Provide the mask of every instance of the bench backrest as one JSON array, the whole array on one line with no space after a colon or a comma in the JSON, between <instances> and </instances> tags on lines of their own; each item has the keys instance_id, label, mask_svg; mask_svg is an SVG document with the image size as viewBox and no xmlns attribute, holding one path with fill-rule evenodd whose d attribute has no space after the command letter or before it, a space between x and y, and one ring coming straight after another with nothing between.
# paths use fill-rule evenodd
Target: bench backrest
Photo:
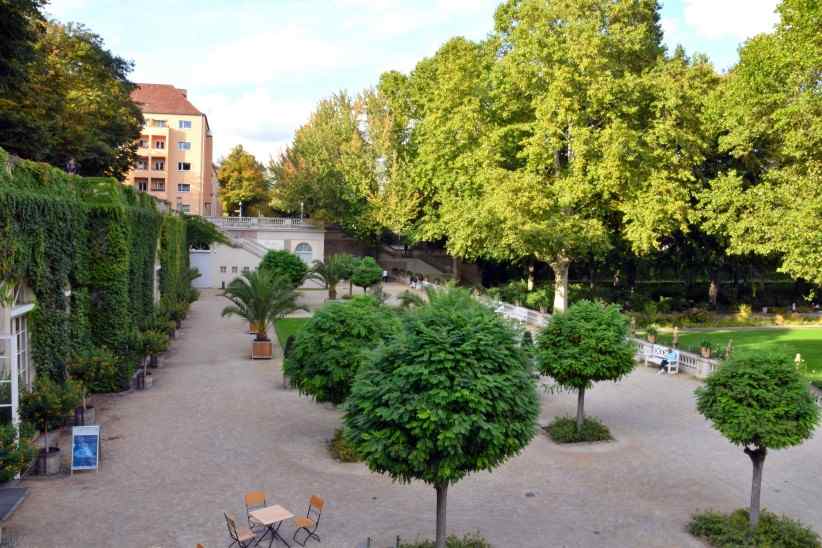
<instances>
[{"instance_id":1,"label":"bench backrest","mask_svg":"<svg viewBox=\"0 0 822 548\"><path fill-rule=\"evenodd\" d=\"M652 356L656 358L666 358L667 354L671 351L671 349L662 345L658 345L654 344L652 348ZM675 356L674 358L674 362L678 362L680 356L679 351L674 349Z\"/></svg>"}]
</instances>

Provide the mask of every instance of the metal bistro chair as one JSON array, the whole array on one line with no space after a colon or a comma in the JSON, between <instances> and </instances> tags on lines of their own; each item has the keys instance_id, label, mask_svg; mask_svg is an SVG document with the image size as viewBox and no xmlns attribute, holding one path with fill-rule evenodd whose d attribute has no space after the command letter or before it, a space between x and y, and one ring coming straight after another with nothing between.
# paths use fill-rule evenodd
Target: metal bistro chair
<instances>
[{"instance_id":1,"label":"metal bistro chair","mask_svg":"<svg viewBox=\"0 0 822 548\"><path fill-rule=\"evenodd\" d=\"M237 528L236 519L234 515L229 513L224 513L229 534L229 535L233 542L227 547L230 548L236 544L240 548L248 548L256 539L256 535L252 530L245 528Z\"/></svg>"},{"instance_id":2,"label":"metal bistro chair","mask_svg":"<svg viewBox=\"0 0 822 548\"><path fill-rule=\"evenodd\" d=\"M315 540L320 541L320 537L316 534L324 506L324 500L318 496L311 496L307 512L305 517L299 517L295 518L295 525L297 529L293 535L292 540L304 547L309 539L313 537ZM306 532L306 537L302 543L296 538L301 531Z\"/></svg>"},{"instance_id":3,"label":"metal bistro chair","mask_svg":"<svg viewBox=\"0 0 822 548\"><path fill-rule=\"evenodd\" d=\"M261 491L251 491L246 494L244 498L246 509L247 520L250 528L253 531L260 527L265 527L263 524L251 517L250 512L266 507L267 505L265 494Z\"/></svg>"}]
</instances>

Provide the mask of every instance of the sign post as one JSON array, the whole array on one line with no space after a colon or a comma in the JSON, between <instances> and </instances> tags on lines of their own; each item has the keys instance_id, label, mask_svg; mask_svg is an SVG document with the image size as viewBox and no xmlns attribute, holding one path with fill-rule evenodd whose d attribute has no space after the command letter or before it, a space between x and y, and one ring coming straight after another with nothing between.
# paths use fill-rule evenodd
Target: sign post
<instances>
[{"instance_id":1,"label":"sign post","mask_svg":"<svg viewBox=\"0 0 822 548\"><path fill-rule=\"evenodd\" d=\"M76 426L72 428L72 448L71 471L80 470L96 470L99 468L100 450L100 425L92 425L90 426Z\"/></svg>"}]
</instances>

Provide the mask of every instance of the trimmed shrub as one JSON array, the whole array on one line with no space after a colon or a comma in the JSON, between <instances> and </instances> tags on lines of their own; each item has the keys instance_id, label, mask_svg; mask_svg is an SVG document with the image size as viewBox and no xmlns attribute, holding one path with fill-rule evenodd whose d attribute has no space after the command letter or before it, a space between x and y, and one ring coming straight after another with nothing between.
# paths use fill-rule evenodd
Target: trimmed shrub
<instances>
[{"instance_id":1,"label":"trimmed shrub","mask_svg":"<svg viewBox=\"0 0 822 548\"><path fill-rule=\"evenodd\" d=\"M259 268L269 272L276 278L283 277L287 279L294 288L299 287L305 279L309 270L306 264L298 257L294 254L284 250L271 250L266 253L261 262Z\"/></svg>"},{"instance_id":2,"label":"trimmed shrub","mask_svg":"<svg viewBox=\"0 0 822 548\"><path fill-rule=\"evenodd\" d=\"M71 358L67 366L69 375L80 382L86 390L92 393L106 393L120 391L118 358L106 348L93 348L84 352L79 353Z\"/></svg>"},{"instance_id":3,"label":"trimmed shrub","mask_svg":"<svg viewBox=\"0 0 822 548\"><path fill-rule=\"evenodd\" d=\"M366 360L369 352L398 333L401 327L398 317L389 309L380 305L371 297L358 297L348 302L331 302L322 307L297 334L293 346L284 362L284 372L301 392L312 396L318 401L340 404L348 397L356 372Z\"/></svg>"},{"instance_id":4,"label":"trimmed shrub","mask_svg":"<svg viewBox=\"0 0 822 548\"><path fill-rule=\"evenodd\" d=\"M756 529L752 532L749 526L750 518L747 509L740 509L730 514L724 514L710 511L694 515L688 525L689 533L706 541L709 545L717 547L731 547L810 548L822 548L819 536L813 531L799 522L786 517L763 511Z\"/></svg>"},{"instance_id":5,"label":"trimmed shrub","mask_svg":"<svg viewBox=\"0 0 822 548\"><path fill-rule=\"evenodd\" d=\"M373 258L367 256L361 258L355 262L353 271L351 277L351 282L358 287L362 287L364 292L368 289L367 288L376 284L381 280L383 270Z\"/></svg>"},{"instance_id":6,"label":"trimmed shrub","mask_svg":"<svg viewBox=\"0 0 822 548\"><path fill-rule=\"evenodd\" d=\"M559 417L543 429L554 442L562 444L571 443L592 442L609 441L613 439L608 428L602 423L594 418L586 418L583 422L582 428L578 430L575 418L567 417Z\"/></svg>"},{"instance_id":7,"label":"trimmed shrub","mask_svg":"<svg viewBox=\"0 0 822 548\"><path fill-rule=\"evenodd\" d=\"M0 425L0 482L6 482L11 480L28 469L35 456L35 449L30 440L34 434L33 430L29 425L21 424L19 436L16 427L10 424Z\"/></svg>"},{"instance_id":8,"label":"trimmed shrub","mask_svg":"<svg viewBox=\"0 0 822 548\"><path fill-rule=\"evenodd\" d=\"M460 538L454 535L447 537L446 542L446 548L493 548L491 544L486 540L478 533L469 533ZM418 541L410 543L401 543L399 548L435 548L435 542L428 539L424 541Z\"/></svg>"}]
</instances>

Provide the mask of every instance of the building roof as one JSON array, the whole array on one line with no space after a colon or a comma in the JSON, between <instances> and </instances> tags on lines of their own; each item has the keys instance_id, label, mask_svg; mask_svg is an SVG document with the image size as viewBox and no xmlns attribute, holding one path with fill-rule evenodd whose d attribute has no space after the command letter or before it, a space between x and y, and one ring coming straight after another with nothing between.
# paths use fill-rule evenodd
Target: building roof
<instances>
[{"instance_id":1,"label":"building roof","mask_svg":"<svg viewBox=\"0 0 822 548\"><path fill-rule=\"evenodd\" d=\"M189 115L203 115L188 99L186 91L167 84L155 84L139 83L131 93L132 100L140 106L141 110L146 113Z\"/></svg>"}]
</instances>

